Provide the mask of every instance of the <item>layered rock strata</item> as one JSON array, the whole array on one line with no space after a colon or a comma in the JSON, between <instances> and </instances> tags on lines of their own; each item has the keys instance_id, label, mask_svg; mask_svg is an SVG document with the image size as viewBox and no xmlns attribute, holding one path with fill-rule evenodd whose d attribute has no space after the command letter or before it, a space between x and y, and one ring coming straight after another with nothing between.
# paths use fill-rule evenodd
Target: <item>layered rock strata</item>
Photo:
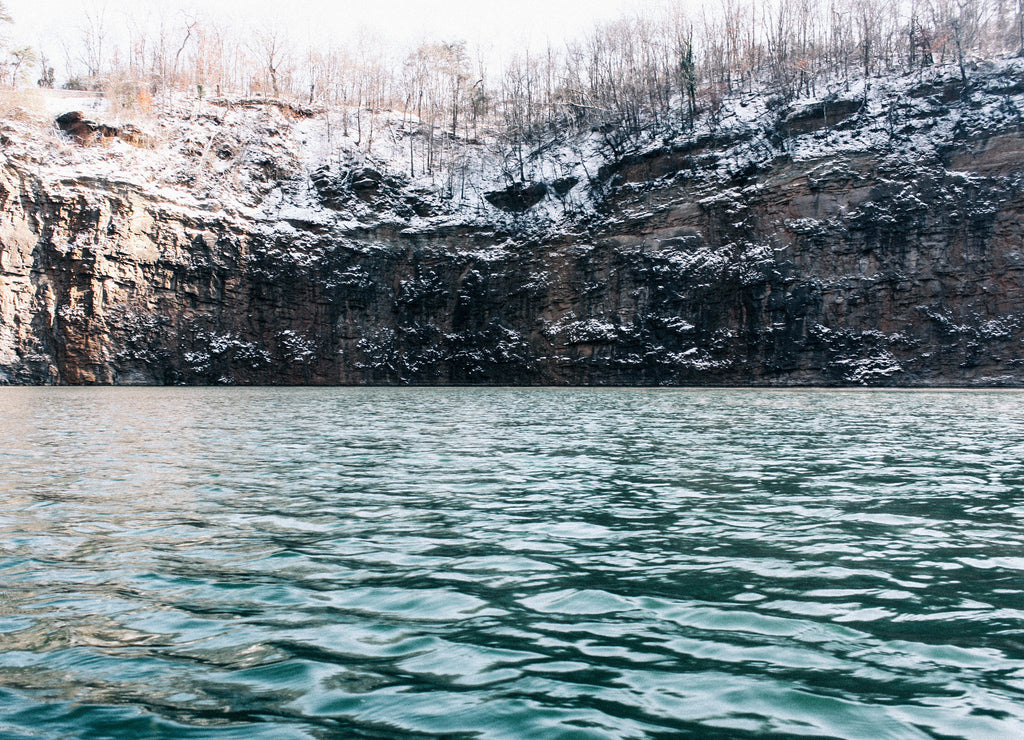
<instances>
[{"instance_id":1,"label":"layered rock strata","mask_svg":"<svg viewBox=\"0 0 1024 740\"><path fill-rule=\"evenodd\" d=\"M604 159L602 166L537 167L534 180L496 184L468 207L424 189L387 162L348 168L333 160L309 167L293 142L305 130L276 111L276 122L294 140L282 149L231 138L229 123L208 120L174 188L138 178L68 173L37 154L15 154L22 127L7 125L0 167L0 382L88 384L426 384L1018 386L1024 384L1024 74L1013 64L976 71L972 88L958 89L952 76L902 81L883 94L869 89L742 118L727 120ZM237 208L196 195L204 177L234 160L217 187L239 189Z\"/></svg>"}]
</instances>

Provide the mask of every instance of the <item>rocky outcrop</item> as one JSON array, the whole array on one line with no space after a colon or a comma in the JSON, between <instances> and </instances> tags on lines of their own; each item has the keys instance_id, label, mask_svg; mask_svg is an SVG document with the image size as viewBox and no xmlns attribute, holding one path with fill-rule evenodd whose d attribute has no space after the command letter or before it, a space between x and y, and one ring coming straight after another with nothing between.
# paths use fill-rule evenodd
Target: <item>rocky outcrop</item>
<instances>
[{"instance_id":1,"label":"rocky outcrop","mask_svg":"<svg viewBox=\"0 0 1024 740\"><path fill-rule=\"evenodd\" d=\"M60 131L79 145L88 145L102 140L116 137L136 146L153 146L152 139L137 127L131 124L124 124L120 126L112 126L87 119L81 111L74 111L62 114L55 119L55 123Z\"/></svg>"},{"instance_id":2,"label":"rocky outcrop","mask_svg":"<svg viewBox=\"0 0 1024 740\"><path fill-rule=\"evenodd\" d=\"M484 194L485 199L494 206L504 211L513 212L524 212L541 202L548 191L546 183L515 183L502 190L488 192Z\"/></svg>"},{"instance_id":3,"label":"rocky outcrop","mask_svg":"<svg viewBox=\"0 0 1024 740\"><path fill-rule=\"evenodd\" d=\"M40 167L8 156L0 171L0 383L589 384L988 386L1024 385L1024 120L1017 67L977 72L974 88L945 96L948 80L909 81L872 105L867 97L810 101L728 128L725 123L580 170L487 191L475 209L458 209L399 173L360 162L256 166L261 152L246 154L253 183L270 171L291 185L261 190L259 212L216 206L139 183L39 175ZM195 156L237 162L246 147L215 129ZM565 208L548 222L529 219L537 209ZM293 198L302 191L303 209L265 205Z\"/></svg>"}]
</instances>

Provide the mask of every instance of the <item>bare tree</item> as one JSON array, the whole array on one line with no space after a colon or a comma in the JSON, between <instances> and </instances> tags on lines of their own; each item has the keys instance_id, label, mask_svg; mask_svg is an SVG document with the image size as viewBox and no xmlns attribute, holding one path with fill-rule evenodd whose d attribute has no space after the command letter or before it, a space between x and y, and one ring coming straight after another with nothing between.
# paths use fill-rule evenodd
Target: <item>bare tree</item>
<instances>
[{"instance_id":1,"label":"bare tree","mask_svg":"<svg viewBox=\"0 0 1024 740\"><path fill-rule=\"evenodd\" d=\"M961 75L961 80L965 88L968 83L966 68L966 61L969 51L977 45L981 31L984 25L983 17L985 10L983 0L933 0L930 9L933 23L943 36L953 43L954 57Z\"/></svg>"},{"instance_id":2,"label":"bare tree","mask_svg":"<svg viewBox=\"0 0 1024 740\"><path fill-rule=\"evenodd\" d=\"M85 67L86 75L93 79L99 78L105 58L108 31L105 6L94 6L83 11L84 19L80 29L80 43L79 60Z\"/></svg>"},{"instance_id":3,"label":"bare tree","mask_svg":"<svg viewBox=\"0 0 1024 740\"><path fill-rule=\"evenodd\" d=\"M439 49L443 74L447 79L447 93L448 97L447 106L451 112L451 131L453 137L457 136L458 115L463 105L466 92L466 86L469 76L469 59L464 41L442 43Z\"/></svg>"},{"instance_id":4,"label":"bare tree","mask_svg":"<svg viewBox=\"0 0 1024 740\"><path fill-rule=\"evenodd\" d=\"M180 43L174 57L172 70L176 77L179 72L179 68L180 58L192 38L194 32L199 25L198 21L193 17L186 17L184 21L184 32Z\"/></svg>"},{"instance_id":5,"label":"bare tree","mask_svg":"<svg viewBox=\"0 0 1024 740\"><path fill-rule=\"evenodd\" d=\"M465 171L469 143L481 131L493 130L501 144L507 178L518 183L530 176L532 151L550 132L574 126L603 137L612 157L705 124L713 127L725 96L744 90L788 98L815 94L822 85L916 69L934 62L955 62L965 83L973 56L1009 51L1024 53L1024 0L768 0L716 0L718 8L688 16L677 7L661 15L639 12L602 25L569 44L524 51L488 75L481 60L471 60L463 41L423 43L399 57L372 38L362 37L349 47L298 49L288 41L283 23L249 32L247 42L238 42L230 28L213 25L208 20L156 8L128 28L128 50L121 60L113 44L123 34L109 25L101 0L90 0L77 36L66 48L70 74L102 75L131 83L139 96L163 90L165 102L185 86L223 87L340 106L333 120L347 137L351 125L357 145L369 151L380 136L381 111L401 109L410 176L428 174L443 181L454 198L460 190L454 178ZM24 75L29 57L15 57L0 41L0 67L5 83ZM0 27L11 20L0 0ZM53 77L45 60L40 84Z\"/></svg>"},{"instance_id":6,"label":"bare tree","mask_svg":"<svg viewBox=\"0 0 1024 740\"><path fill-rule=\"evenodd\" d=\"M280 97L282 77L286 74L290 59L290 44L283 26L279 24L266 27L255 32L253 36L252 50L258 61L261 71L266 77L270 84L270 91L274 98Z\"/></svg>"},{"instance_id":7,"label":"bare tree","mask_svg":"<svg viewBox=\"0 0 1024 740\"><path fill-rule=\"evenodd\" d=\"M694 60L693 37L692 24L678 29L675 41L675 66L677 84L681 100L685 100L685 106L680 106L683 123L688 123L692 127L696 114L696 98L697 74Z\"/></svg>"},{"instance_id":8,"label":"bare tree","mask_svg":"<svg viewBox=\"0 0 1024 740\"><path fill-rule=\"evenodd\" d=\"M12 23L13 21L4 3L0 0L0 30L4 26ZM0 35L0 52L3 52L6 46L6 41L1 33Z\"/></svg>"},{"instance_id":9,"label":"bare tree","mask_svg":"<svg viewBox=\"0 0 1024 740\"><path fill-rule=\"evenodd\" d=\"M50 64L48 59L45 53L40 53L39 63L40 67L40 77L37 82L37 85L42 88L53 88L55 83L55 70Z\"/></svg>"},{"instance_id":10,"label":"bare tree","mask_svg":"<svg viewBox=\"0 0 1024 740\"><path fill-rule=\"evenodd\" d=\"M8 62L10 85L13 88L17 88L18 84L25 81L31 67L36 61L36 53L31 47L19 47L9 51L8 56Z\"/></svg>"},{"instance_id":11,"label":"bare tree","mask_svg":"<svg viewBox=\"0 0 1024 740\"><path fill-rule=\"evenodd\" d=\"M1017 0L1017 15L1016 22L1018 38L1017 53L1019 56L1024 54L1024 0Z\"/></svg>"}]
</instances>

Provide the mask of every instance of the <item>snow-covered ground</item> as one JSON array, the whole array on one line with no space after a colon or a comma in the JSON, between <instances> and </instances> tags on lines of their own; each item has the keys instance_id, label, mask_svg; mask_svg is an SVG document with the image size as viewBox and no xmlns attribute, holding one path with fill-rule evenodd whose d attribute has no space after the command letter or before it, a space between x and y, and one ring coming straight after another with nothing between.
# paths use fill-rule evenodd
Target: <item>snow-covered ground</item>
<instances>
[{"instance_id":1,"label":"snow-covered ground","mask_svg":"<svg viewBox=\"0 0 1024 740\"><path fill-rule=\"evenodd\" d=\"M518 231L555 228L597 213L616 159L599 130L564 131L530 145L522 162L526 183L547 183L547 192L537 204L521 213L501 211L484 197L513 185L519 169L493 132L481 129L475 139L445 146L443 164L430 173L424 171L425 126L411 115L399 112L362 113L362 137L357 139L356 111L335 109L306 114L300 109L265 101L194 100L181 96L161 102L159 115L134 116L151 140L143 147L115 138L82 147L61 136L52 125L54 115L76 109L99 122L117 122L108 102L91 94L66 91L24 91L0 100L4 114L0 127L8 135L0 158L31 163L33 173L52 185L90 181L133 187L159 198L284 231L300 223L343 229L393 222L413 231L454 223L485 223ZM774 108L766 95L741 94L725 99L717 115L701 114L692 129L668 131L653 126L633 138L626 154L638 159L657 151L700 144L715 151L694 176L724 186L739 174L784 155L813 169L818 159L869 151L899 157L934 156L952 137L1022 119L1024 108L1024 60L1008 59L976 65L969 90L959 92L959 73L954 67L935 67L908 75L836 83L825 86L821 95ZM328 206L315 184L315 175L348 188L353 172L372 170L387 179L389 198L344 198ZM833 124L786 132L787 122L811 119L822 106L858 110ZM428 213L398 212L391 205L416 199L429 203ZM564 182L560 192L549 185Z\"/></svg>"}]
</instances>

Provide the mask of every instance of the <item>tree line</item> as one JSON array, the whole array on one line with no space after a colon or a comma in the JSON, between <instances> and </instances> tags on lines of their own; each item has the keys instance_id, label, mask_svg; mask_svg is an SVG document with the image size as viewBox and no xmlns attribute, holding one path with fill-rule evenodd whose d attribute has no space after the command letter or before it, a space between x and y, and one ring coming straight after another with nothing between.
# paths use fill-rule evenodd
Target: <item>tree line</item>
<instances>
[{"instance_id":1,"label":"tree line","mask_svg":"<svg viewBox=\"0 0 1024 740\"><path fill-rule=\"evenodd\" d=\"M340 111L338 126L361 147L372 152L382 112L401 117L408 135L408 170L411 175L452 172L465 146L485 136L502 142L509 181L526 180L529 151L552 132L588 128L600 132L612 154L621 155L647 133L690 128L701 114L713 121L727 95L761 92L780 103L805 95L814 95L826 86L948 63L956 64L966 85L972 58L1024 53L1024 0L722 0L695 16L673 9L632 14L598 26L582 38L536 50L526 49L497 64L463 41L437 41L400 51L366 34L343 46L318 48L296 44L282 25L237 29L181 13L117 22L98 10L84 11L77 38L65 43L66 86L105 90L121 107L148 111L184 91L199 97L217 95L274 97ZM0 43L6 62L4 84L55 84L52 61L30 50ZM12 22L0 1L0 28Z\"/></svg>"}]
</instances>

